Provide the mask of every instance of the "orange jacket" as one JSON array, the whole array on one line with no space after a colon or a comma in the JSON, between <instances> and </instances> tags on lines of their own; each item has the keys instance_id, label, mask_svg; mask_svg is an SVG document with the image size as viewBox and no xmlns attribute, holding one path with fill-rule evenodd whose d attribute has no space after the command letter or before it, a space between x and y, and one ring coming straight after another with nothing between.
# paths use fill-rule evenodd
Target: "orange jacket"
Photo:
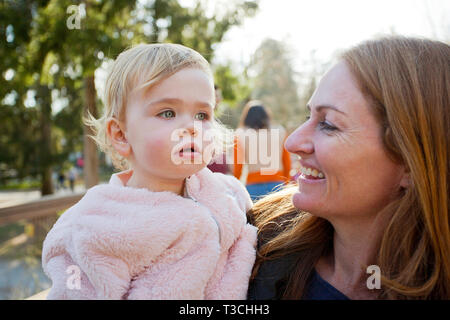
<instances>
[{"instance_id":1,"label":"orange jacket","mask_svg":"<svg viewBox=\"0 0 450 320\"><path fill-rule=\"evenodd\" d=\"M289 182L290 178L291 161L289 152L283 146L282 157L282 162L283 168L279 171L272 175L261 175L260 171L248 173L247 177L246 184L264 183L275 182ZM240 144L237 136L235 136L234 141L234 161L233 174L237 179L241 178L244 159L243 159L242 155L244 155L243 149L241 144ZM238 155L242 156L238 159Z\"/></svg>"}]
</instances>

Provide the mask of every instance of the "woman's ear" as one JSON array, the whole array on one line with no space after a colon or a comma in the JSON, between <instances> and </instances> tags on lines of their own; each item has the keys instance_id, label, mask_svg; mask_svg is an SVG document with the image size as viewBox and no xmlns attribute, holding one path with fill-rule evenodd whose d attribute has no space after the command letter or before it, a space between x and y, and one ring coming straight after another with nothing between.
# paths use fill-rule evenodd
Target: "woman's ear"
<instances>
[{"instance_id":1,"label":"woman's ear","mask_svg":"<svg viewBox=\"0 0 450 320\"><path fill-rule=\"evenodd\" d=\"M401 187L406 189L410 187L411 186L411 182L410 171L405 168L401 179L400 181L400 185Z\"/></svg>"},{"instance_id":2,"label":"woman's ear","mask_svg":"<svg viewBox=\"0 0 450 320\"><path fill-rule=\"evenodd\" d=\"M126 158L130 155L131 151L131 147L126 138L125 133L120 122L115 118L110 118L106 124L106 131L107 135L111 142L115 150L122 156Z\"/></svg>"}]
</instances>

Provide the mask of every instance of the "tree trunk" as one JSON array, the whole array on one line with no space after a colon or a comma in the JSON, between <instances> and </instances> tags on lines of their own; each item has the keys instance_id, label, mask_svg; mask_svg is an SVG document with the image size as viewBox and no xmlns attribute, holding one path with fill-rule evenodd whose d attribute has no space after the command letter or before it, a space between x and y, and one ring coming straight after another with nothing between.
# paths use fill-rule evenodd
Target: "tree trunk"
<instances>
[{"instance_id":1,"label":"tree trunk","mask_svg":"<svg viewBox=\"0 0 450 320\"><path fill-rule=\"evenodd\" d=\"M40 129L41 137L39 163L39 168L41 179L41 195L53 194L52 171L51 128L52 119L51 118L51 95L50 90L47 85L38 85L37 92L37 101L41 109L40 116Z\"/></svg>"},{"instance_id":2,"label":"tree trunk","mask_svg":"<svg viewBox=\"0 0 450 320\"><path fill-rule=\"evenodd\" d=\"M84 173L84 177L85 187L88 188L92 187L98 184L99 181L98 170L99 161L98 156L97 147L95 143L89 136L94 134L92 129L84 124L84 167L83 169ZM95 86L94 75L84 77L85 93L85 115L89 112L93 116L97 118L96 97L96 91Z\"/></svg>"}]
</instances>

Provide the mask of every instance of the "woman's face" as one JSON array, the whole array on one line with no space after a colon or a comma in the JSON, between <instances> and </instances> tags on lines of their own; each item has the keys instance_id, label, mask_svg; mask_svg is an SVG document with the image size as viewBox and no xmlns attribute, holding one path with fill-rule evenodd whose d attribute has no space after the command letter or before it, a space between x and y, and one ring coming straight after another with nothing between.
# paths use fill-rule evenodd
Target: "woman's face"
<instances>
[{"instance_id":1,"label":"woman's face","mask_svg":"<svg viewBox=\"0 0 450 320\"><path fill-rule=\"evenodd\" d=\"M298 180L299 190L293 197L293 203L295 207L327 219L332 219L339 216L364 217L375 214L393 200L403 182L404 172L403 166L394 162L387 156L382 143L381 128L346 64L341 62L336 65L323 77L309 102L310 118L293 132L286 140L285 146L288 151L301 157L302 173Z\"/></svg>"}]
</instances>

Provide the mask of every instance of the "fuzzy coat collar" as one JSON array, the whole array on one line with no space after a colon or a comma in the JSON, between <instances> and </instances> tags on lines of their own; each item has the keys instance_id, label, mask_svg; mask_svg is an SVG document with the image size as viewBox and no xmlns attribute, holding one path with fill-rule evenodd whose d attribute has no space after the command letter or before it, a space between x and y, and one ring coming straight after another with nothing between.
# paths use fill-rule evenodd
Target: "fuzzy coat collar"
<instances>
[{"instance_id":1,"label":"fuzzy coat collar","mask_svg":"<svg viewBox=\"0 0 450 320\"><path fill-rule=\"evenodd\" d=\"M60 217L44 241L42 258L44 270L52 280L53 286L48 299L245 299L248 282L255 256L256 228L246 224L246 212L251 206L251 201L243 185L233 177L211 172L207 167L186 180L186 191L190 198L185 198L171 192L156 192L124 186L132 172L127 171L112 175L109 183L91 188L82 199ZM73 290L66 284L69 278L67 269L80 270L80 289Z\"/></svg>"}]
</instances>

